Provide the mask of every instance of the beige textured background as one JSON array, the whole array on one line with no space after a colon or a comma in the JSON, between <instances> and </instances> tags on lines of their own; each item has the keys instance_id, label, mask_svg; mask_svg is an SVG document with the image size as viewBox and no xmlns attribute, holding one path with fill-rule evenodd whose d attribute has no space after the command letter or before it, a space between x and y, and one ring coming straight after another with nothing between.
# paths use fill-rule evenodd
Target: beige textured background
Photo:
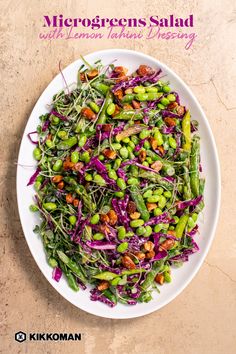
<instances>
[{"instance_id":1,"label":"beige textured background","mask_svg":"<svg viewBox=\"0 0 236 354\"><path fill-rule=\"evenodd\" d=\"M235 180L236 170L235 166L236 106L235 98L236 84L236 48L235 44L236 28L236 4L234 0L150 1L139 0L55 1L6 1L1 1L0 45L1 49L0 66L1 73L0 96L1 102L0 177L1 191L0 272L1 276L0 287L1 300L0 329L1 334L0 349L2 353L108 353L144 353L148 354L159 353L217 354L222 353L232 354L236 352L236 301ZM15 178L17 154L23 130L29 115L38 97L58 71L58 62L61 58L64 66L72 62L81 54L112 47L136 49L152 55L164 62L177 72L193 90L207 115L217 143L222 173L222 202L220 218L215 239L205 262L198 274L185 291L169 305L157 312L142 318L122 321L97 318L77 309L61 297L49 284L40 272L30 254L21 229L16 202ZM69 41L41 41L36 37L42 25L42 15L62 13L66 16L85 16L92 17L97 14L110 17L147 17L152 14L165 15L173 13L183 16L193 13L195 17L195 30L198 35L197 41L189 51L185 50L182 42L106 40L100 41L87 40ZM19 344L14 341L14 333L19 329L30 331L54 331L81 332L85 334L80 343L27 343Z\"/></svg>"}]
</instances>

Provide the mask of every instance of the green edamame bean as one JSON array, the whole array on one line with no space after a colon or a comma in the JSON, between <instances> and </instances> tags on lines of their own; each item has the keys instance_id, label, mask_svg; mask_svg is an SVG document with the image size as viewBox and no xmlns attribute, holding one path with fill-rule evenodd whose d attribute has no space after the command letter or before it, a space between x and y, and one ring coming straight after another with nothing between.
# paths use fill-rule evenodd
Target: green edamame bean
<instances>
[{"instance_id":1,"label":"green edamame bean","mask_svg":"<svg viewBox=\"0 0 236 354\"><path fill-rule=\"evenodd\" d=\"M113 169L116 170L120 167L122 161L120 160L122 159L116 159L113 166Z\"/></svg>"},{"instance_id":2,"label":"green edamame bean","mask_svg":"<svg viewBox=\"0 0 236 354\"><path fill-rule=\"evenodd\" d=\"M135 99L139 101L147 101L148 99L148 94L146 93L139 93L135 95Z\"/></svg>"},{"instance_id":3,"label":"green edamame bean","mask_svg":"<svg viewBox=\"0 0 236 354\"><path fill-rule=\"evenodd\" d=\"M43 182L44 178L42 175L38 175L36 179L37 182Z\"/></svg>"},{"instance_id":4,"label":"green edamame bean","mask_svg":"<svg viewBox=\"0 0 236 354\"><path fill-rule=\"evenodd\" d=\"M52 125L58 125L60 121L60 119L59 118L55 116L50 116L52 117L51 121Z\"/></svg>"},{"instance_id":5,"label":"green edamame bean","mask_svg":"<svg viewBox=\"0 0 236 354\"><path fill-rule=\"evenodd\" d=\"M108 172L109 170L109 173L112 169L112 166L108 163L106 164L105 165Z\"/></svg>"},{"instance_id":6,"label":"green edamame bean","mask_svg":"<svg viewBox=\"0 0 236 354\"><path fill-rule=\"evenodd\" d=\"M170 273L166 271L165 273L164 271L164 278L165 282L170 283L172 279L171 280L171 276Z\"/></svg>"},{"instance_id":7,"label":"green edamame bean","mask_svg":"<svg viewBox=\"0 0 236 354\"><path fill-rule=\"evenodd\" d=\"M131 159L135 158L135 156L131 147L129 146L127 146L128 154L128 158Z\"/></svg>"},{"instance_id":8,"label":"green edamame bean","mask_svg":"<svg viewBox=\"0 0 236 354\"><path fill-rule=\"evenodd\" d=\"M100 108L96 103L91 101L89 104L90 108L94 111L92 112L98 113L100 109Z\"/></svg>"},{"instance_id":9,"label":"green edamame bean","mask_svg":"<svg viewBox=\"0 0 236 354\"><path fill-rule=\"evenodd\" d=\"M39 191L41 186L41 182L37 181L34 183L34 189L37 191Z\"/></svg>"},{"instance_id":10,"label":"green edamame bean","mask_svg":"<svg viewBox=\"0 0 236 354\"><path fill-rule=\"evenodd\" d=\"M169 140L169 145L174 149L176 149L177 145L176 141L173 137L169 137L168 142Z\"/></svg>"},{"instance_id":11,"label":"green edamame bean","mask_svg":"<svg viewBox=\"0 0 236 354\"><path fill-rule=\"evenodd\" d=\"M79 139L78 144L79 147L83 147L85 144L87 140L87 136L86 135L82 135Z\"/></svg>"},{"instance_id":12,"label":"green edamame bean","mask_svg":"<svg viewBox=\"0 0 236 354\"><path fill-rule=\"evenodd\" d=\"M175 102L176 100L176 96L173 94L169 94L168 93L167 98L170 102Z\"/></svg>"},{"instance_id":13,"label":"green edamame bean","mask_svg":"<svg viewBox=\"0 0 236 354\"><path fill-rule=\"evenodd\" d=\"M52 140L48 139L47 139L45 143L46 144L48 148L53 148L54 146L54 144Z\"/></svg>"},{"instance_id":14,"label":"green edamame bean","mask_svg":"<svg viewBox=\"0 0 236 354\"><path fill-rule=\"evenodd\" d=\"M128 103L132 102L133 99L134 101L135 95L133 94L127 94L122 98L122 102L124 103Z\"/></svg>"},{"instance_id":15,"label":"green edamame bean","mask_svg":"<svg viewBox=\"0 0 236 354\"><path fill-rule=\"evenodd\" d=\"M161 197L162 196L154 195L149 197L148 196L147 201L150 203L155 203L159 202L159 201Z\"/></svg>"},{"instance_id":16,"label":"green edamame bean","mask_svg":"<svg viewBox=\"0 0 236 354\"><path fill-rule=\"evenodd\" d=\"M54 164L52 168L53 170L53 171L57 172L60 171L61 167L62 168L63 163L61 159L58 159Z\"/></svg>"},{"instance_id":17,"label":"green edamame bean","mask_svg":"<svg viewBox=\"0 0 236 354\"><path fill-rule=\"evenodd\" d=\"M139 142L139 140L137 136L136 135L132 135L134 136L131 136L131 140L136 146Z\"/></svg>"},{"instance_id":18,"label":"green edamame bean","mask_svg":"<svg viewBox=\"0 0 236 354\"><path fill-rule=\"evenodd\" d=\"M150 142L146 140L144 143L144 148L147 150L151 148L151 146Z\"/></svg>"},{"instance_id":19,"label":"green edamame bean","mask_svg":"<svg viewBox=\"0 0 236 354\"><path fill-rule=\"evenodd\" d=\"M33 155L35 159L39 161L41 159L42 153L41 155L41 151L37 146L33 151Z\"/></svg>"},{"instance_id":20,"label":"green edamame bean","mask_svg":"<svg viewBox=\"0 0 236 354\"><path fill-rule=\"evenodd\" d=\"M169 226L169 230L175 230L175 227L173 226Z\"/></svg>"},{"instance_id":21,"label":"green edamame bean","mask_svg":"<svg viewBox=\"0 0 236 354\"><path fill-rule=\"evenodd\" d=\"M146 228L143 226L141 226L136 229L136 234L139 236L145 235L143 234L146 232Z\"/></svg>"},{"instance_id":22,"label":"green edamame bean","mask_svg":"<svg viewBox=\"0 0 236 354\"><path fill-rule=\"evenodd\" d=\"M79 155L78 151L73 151L71 154L71 162L76 163L79 161Z\"/></svg>"},{"instance_id":23,"label":"green edamame bean","mask_svg":"<svg viewBox=\"0 0 236 354\"><path fill-rule=\"evenodd\" d=\"M142 226L144 224L144 220L140 219L136 219L138 220L133 220L130 222L130 226L134 228L136 228Z\"/></svg>"},{"instance_id":24,"label":"green edamame bean","mask_svg":"<svg viewBox=\"0 0 236 354\"><path fill-rule=\"evenodd\" d=\"M129 155L127 148L126 147L122 147L119 151L119 152L122 157L122 158L127 159L128 157L128 153Z\"/></svg>"},{"instance_id":25,"label":"green edamame bean","mask_svg":"<svg viewBox=\"0 0 236 354\"><path fill-rule=\"evenodd\" d=\"M92 175L90 174L85 174L85 180L88 181L92 181L93 179Z\"/></svg>"},{"instance_id":26,"label":"green edamame bean","mask_svg":"<svg viewBox=\"0 0 236 354\"><path fill-rule=\"evenodd\" d=\"M106 184L106 182L103 178L103 177L98 174L95 174L93 181L97 184L101 186L105 186Z\"/></svg>"},{"instance_id":27,"label":"green edamame bean","mask_svg":"<svg viewBox=\"0 0 236 354\"><path fill-rule=\"evenodd\" d=\"M195 223L192 217L189 217L188 222L188 226L191 230L195 225Z\"/></svg>"},{"instance_id":28,"label":"green edamame bean","mask_svg":"<svg viewBox=\"0 0 236 354\"><path fill-rule=\"evenodd\" d=\"M150 136L151 132L151 130L145 130L147 129L143 130L142 130L139 135L140 140L141 139L144 139Z\"/></svg>"},{"instance_id":29,"label":"green edamame bean","mask_svg":"<svg viewBox=\"0 0 236 354\"><path fill-rule=\"evenodd\" d=\"M123 146L119 143L113 143L112 145L113 149L118 150L120 150L122 147Z\"/></svg>"},{"instance_id":30,"label":"green edamame bean","mask_svg":"<svg viewBox=\"0 0 236 354\"><path fill-rule=\"evenodd\" d=\"M147 158L146 156L146 161L150 164L154 163L153 162L152 158L148 156Z\"/></svg>"},{"instance_id":31,"label":"green edamame bean","mask_svg":"<svg viewBox=\"0 0 236 354\"><path fill-rule=\"evenodd\" d=\"M191 216L194 222L196 222L198 218L198 214L197 213L193 213Z\"/></svg>"},{"instance_id":32,"label":"green edamame bean","mask_svg":"<svg viewBox=\"0 0 236 354\"><path fill-rule=\"evenodd\" d=\"M130 140L128 144L131 149L133 150L135 147L135 143L134 145L133 141Z\"/></svg>"},{"instance_id":33,"label":"green edamame bean","mask_svg":"<svg viewBox=\"0 0 236 354\"><path fill-rule=\"evenodd\" d=\"M136 178L129 178L127 181L128 184L131 185L139 185L139 180Z\"/></svg>"},{"instance_id":34,"label":"green edamame bean","mask_svg":"<svg viewBox=\"0 0 236 354\"><path fill-rule=\"evenodd\" d=\"M158 207L162 209L165 207L167 201L165 197L161 195L161 196L158 197L160 198L158 203Z\"/></svg>"},{"instance_id":35,"label":"green edamame bean","mask_svg":"<svg viewBox=\"0 0 236 354\"><path fill-rule=\"evenodd\" d=\"M156 87L146 87L146 92L149 92L147 93L152 92L158 92L158 88Z\"/></svg>"},{"instance_id":36,"label":"green edamame bean","mask_svg":"<svg viewBox=\"0 0 236 354\"><path fill-rule=\"evenodd\" d=\"M154 135L154 137L157 141L157 145L159 146L163 144L163 137L159 130L157 129L156 128Z\"/></svg>"},{"instance_id":37,"label":"green edamame bean","mask_svg":"<svg viewBox=\"0 0 236 354\"><path fill-rule=\"evenodd\" d=\"M74 226L76 224L77 218L73 215L69 217L69 221L72 226Z\"/></svg>"},{"instance_id":38,"label":"green edamame bean","mask_svg":"<svg viewBox=\"0 0 236 354\"><path fill-rule=\"evenodd\" d=\"M167 198L171 198L172 194L170 191L166 191L162 194Z\"/></svg>"},{"instance_id":39,"label":"green edamame bean","mask_svg":"<svg viewBox=\"0 0 236 354\"><path fill-rule=\"evenodd\" d=\"M50 257L48 260L49 265L54 268L58 266L58 263L55 258Z\"/></svg>"},{"instance_id":40,"label":"green edamame bean","mask_svg":"<svg viewBox=\"0 0 236 354\"><path fill-rule=\"evenodd\" d=\"M161 95L162 97L162 93L157 93L151 92L149 93L148 94L148 101L152 101L157 100Z\"/></svg>"},{"instance_id":41,"label":"green edamame bean","mask_svg":"<svg viewBox=\"0 0 236 354\"><path fill-rule=\"evenodd\" d=\"M165 106L160 103L158 103L157 107L162 110L165 109Z\"/></svg>"},{"instance_id":42,"label":"green edamame bean","mask_svg":"<svg viewBox=\"0 0 236 354\"><path fill-rule=\"evenodd\" d=\"M154 226L154 232L158 233L159 232L163 229L163 224L158 224Z\"/></svg>"},{"instance_id":43,"label":"green edamame bean","mask_svg":"<svg viewBox=\"0 0 236 354\"><path fill-rule=\"evenodd\" d=\"M110 103L108 106L106 111L108 115L112 115L115 111L116 107L114 103Z\"/></svg>"},{"instance_id":44,"label":"green edamame bean","mask_svg":"<svg viewBox=\"0 0 236 354\"><path fill-rule=\"evenodd\" d=\"M126 233L126 237L132 237L134 234L134 232L130 231Z\"/></svg>"},{"instance_id":45,"label":"green edamame bean","mask_svg":"<svg viewBox=\"0 0 236 354\"><path fill-rule=\"evenodd\" d=\"M170 101L165 97L163 97L160 102L161 102L161 104L165 106L169 105Z\"/></svg>"},{"instance_id":46,"label":"green edamame bean","mask_svg":"<svg viewBox=\"0 0 236 354\"><path fill-rule=\"evenodd\" d=\"M96 233L93 235L93 239L96 240L100 240L104 239L104 234L100 233Z\"/></svg>"},{"instance_id":47,"label":"green edamame bean","mask_svg":"<svg viewBox=\"0 0 236 354\"><path fill-rule=\"evenodd\" d=\"M82 156L80 157L83 162L88 163L90 160L90 156L88 151L86 151L80 155Z\"/></svg>"},{"instance_id":48,"label":"green edamame bean","mask_svg":"<svg viewBox=\"0 0 236 354\"><path fill-rule=\"evenodd\" d=\"M114 179L112 180L117 180L118 177L116 171L111 169L108 174L109 178Z\"/></svg>"},{"instance_id":49,"label":"green edamame bean","mask_svg":"<svg viewBox=\"0 0 236 354\"><path fill-rule=\"evenodd\" d=\"M59 131L58 131L57 135L61 140L62 138L62 140L67 138L67 132L63 130Z\"/></svg>"},{"instance_id":50,"label":"green edamame bean","mask_svg":"<svg viewBox=\"0 0 236 354\"><path fill-rule=\"evenodd\" d=\"M56 209L57 207L56 203L50 202L46 202L48 203L43 203L44 210L45 209L48 211L52 211Z\"/></svg>"},{"instance_id":51,"label":"green edamame bean","mask_svg":"<svg viewBox=\"0 0 236 354\"><path fill-rule=\"evenodd\" d=\"M144 198L147 198L152 196L153 192L153 191L149 189L149 190L146 191L143 195Z\"/></svg>"},{"instance_id":52,"label":"green edamame bean","mask_svg":"<svg viewBox=\"0 0 236 354\"><path fill-rule=\"evenodd\" d=\"M118 252L122 253L126 251L128 247L128 242L124 242L122 243L118 246L117 247L117 252Z\"/></svg>"},{"instance_id":53,"label":"green edamame bean","mask_svg":"<svg viewBox=\"0 0 236 354\"><path fill-rule=\"evenodd\" d=\"M104 155L99 155L98 158L100 161L104 161L105 159Z\"/></svg>"},{"instance_id":54,"label":"green edamame bean","mask_svg":"<svg viewBox=\"0 0 236 354\"><path fill-rule=\"evenodd\" d=\"M146 161L145 161L141 164L144 166L149 167L149 163Z\"/></svg>"},{"instance_id":55,"label":"green edamame bean","mask_svg":"<svg viewBox=\"0 0 236 354\"><path fill-rule=\"evenodd\" d=\"M162 91L166 93L170 92L171 90L171 88L169 86L165 85L162 87Z\"/></svg>"},{"instance_id":56,"label":"green edamame bean","mask_svg":"<svg viewBox=\"0 0 236 354\"><path fill-rule=\"evenodd\" d=\"M100 218L99 214L94 214L90 220L90 223L94 225L98 223L100 219Z\"/></svg>"},{"instance_id":57,"label":"green edamame bean","mask_svg":"<svg viewBox=\"0 0 236 354\"><path fill-rule=\"evenodd\" d=\"M124 226L120 226L118 229L118 239L121 240L125 238L126 236L126 230Z\"/></svg>"},{"instance_id":58,"label":"green edamame bean","mask_svg":"<svg viewBox=\"0 0 236 354\"><path fill-rule=\"evenodd\" d=\"M124 192L118 191L114 193L115 196L119 198L123 198L124 196Z\"/></svg>"},{"instance_id":59,"label":"green edamame bean","mask_svg":"<svg viewBox=\"0 0 236 354\"><path fill-rule=\"evenodd\" d=\"M144 237L148 237L152 234L152 230L151 225L150 227L149 225L145 227L145 231L143 235Z\"/></svg>"},{"instance_id":60,"label":"green edamame bean","mask_svg":"<svg viewBox=\"0 0 236 354\"><path fill-rule=\"evenodd\" d=\"M164 212L158 207L154 209L154 216L157 216L162 214Z\"/></svg>"},{"instance_id":61,"label":"green edamame bean","mask_svg":"<svg viewBox=\"0 0 236 354\"><path fill-rule=\"evenodd\" d=\"M118 187L122 190L125 190L126 188L126 181L125 183L124 179L120 178L118 178L116 182Z\"/></svg>"},{"instance_id":62,"label":"green edamame bean","mask_svg":"<svg viewBox=\"0 0 236 354\"><path fill-rule=\"evenodd\" d=\"M173 217L174 221L174 222L172 223L177 224L179 220L179 217L177 216L175 216Z\"/></svg>"},{"instance_id":63,"label":"green edamame bean","mask_svg":"<svg viewBox=\"0 0 236 354\"><path fill-rule=\"evenodd\" d=\"M122 142L125 143L129 143L130 142L130 138L128 137L126 137L122 139Z\"/></svg>"},{"instance_id":64,"label":"green edamame bean","mask_svg":"<svg viewBox=\"0 0 236 354\"><path fill-rule=\"evenodd\" d=\"M145 91L145 87L141 86L138 86L134 87L133 91L137 94L141 94L145 93L146 89Z\"/></svg>"},{"instance_id":65,"label":"green edamame bean","mask_svg":"<svg viewBox=\"0 0 236 354\"><path fill-rule=\"evenodd\" d=\"M29 209L31 210L29 211L35 212L39 210L38 206L36 205L30 205Z\"/></svg>"}]
</instances>

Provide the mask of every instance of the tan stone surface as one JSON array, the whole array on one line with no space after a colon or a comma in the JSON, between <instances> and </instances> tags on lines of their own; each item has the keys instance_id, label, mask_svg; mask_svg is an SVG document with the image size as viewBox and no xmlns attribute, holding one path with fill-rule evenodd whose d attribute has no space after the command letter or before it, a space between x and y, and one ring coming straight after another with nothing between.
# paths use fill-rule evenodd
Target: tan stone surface
<instances>
[{"instance_id":1,"label":"tan stone surface","mask_svg":"<svg viewBox=\"0 0 236 354\"><path fill-rule=\"evenodd\" d=\"M1 39L0 43L1 51L0 63L1 77L0 93L1 101L1 136L0 143L1 159L0 166L1 196L0 267L1 277L0 352L5 353L115 353L160 353L217 354L222 353L233 354L236 350L236 250L235 231L236 225L235 208L235 144L236 128L235 121L236 105L235 101L236 81L236 48L235 44L236 28L236 4L233 0L152 1L148 0L70 1L18 1L6 1L1 1ZM93 51L113 47L135 49L153 55L174 69L193 90L207 115L217 143L222 173L222 204L220 218L215 239L205 262L198 274L186 290L171 303L159 311L142 318L121 321L97 318L77 309L65 300L54 290L43 276L32 258L24 238L20 224L16 202L15 177L18 150L23 130L29 115L39 95L58 71L58 62L61 58L65 66L78 58L81 53L85 54ZM164 15L174 13L183 16L193 12L195 18L195 30L198 35L197 41L189 51L185 50L182 42L106 40L54 41L50 42L37 40L37 34L42 24L42 15L63 13L67 16L86 16L91 17L97 14L110 17L115 16L119 17L148 16L152 14ZM31 343L17 344L14 340L14 333L19 329L30 331L54 331L81 332L85 334L81 343Z\"/></svg>"}]
</instances>

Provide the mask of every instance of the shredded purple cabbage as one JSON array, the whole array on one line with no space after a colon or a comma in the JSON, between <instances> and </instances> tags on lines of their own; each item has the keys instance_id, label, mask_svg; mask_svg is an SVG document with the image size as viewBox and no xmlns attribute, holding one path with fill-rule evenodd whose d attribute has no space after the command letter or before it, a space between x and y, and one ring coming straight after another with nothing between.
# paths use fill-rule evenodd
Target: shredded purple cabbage
<instances>
[{"instance_id":1,"label":"shredded purple cabbage","mask_svg":"<svg viewBox=\"0 0 236 354\"><path fill-rule=\"evenodd\" d=\"M53 268L52 277L56 282L59 282L61 278L62 274L62 270L58 267L54 267L56 268Z\"/></svg>"}]
</instances>

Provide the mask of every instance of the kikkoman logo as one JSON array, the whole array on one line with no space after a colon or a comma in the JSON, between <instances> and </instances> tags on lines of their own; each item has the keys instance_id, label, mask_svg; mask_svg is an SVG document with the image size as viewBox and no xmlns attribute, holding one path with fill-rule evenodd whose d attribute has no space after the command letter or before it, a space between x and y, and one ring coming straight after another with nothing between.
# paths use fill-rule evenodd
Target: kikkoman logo
<instances>
[{"instance_id":1,"label":"kikkoman logo","mask_svg":"<svg viewBox=\"0 0 236 354\"><path fill-rule=\"evenodd\" d=\"M25 332L20 331L16 333L15 334L15 340L20 343L24 342L25 340L34 341L80 341L81 339L81 333L30 333L26 334Z\"/></svg>"}]
</instances>

